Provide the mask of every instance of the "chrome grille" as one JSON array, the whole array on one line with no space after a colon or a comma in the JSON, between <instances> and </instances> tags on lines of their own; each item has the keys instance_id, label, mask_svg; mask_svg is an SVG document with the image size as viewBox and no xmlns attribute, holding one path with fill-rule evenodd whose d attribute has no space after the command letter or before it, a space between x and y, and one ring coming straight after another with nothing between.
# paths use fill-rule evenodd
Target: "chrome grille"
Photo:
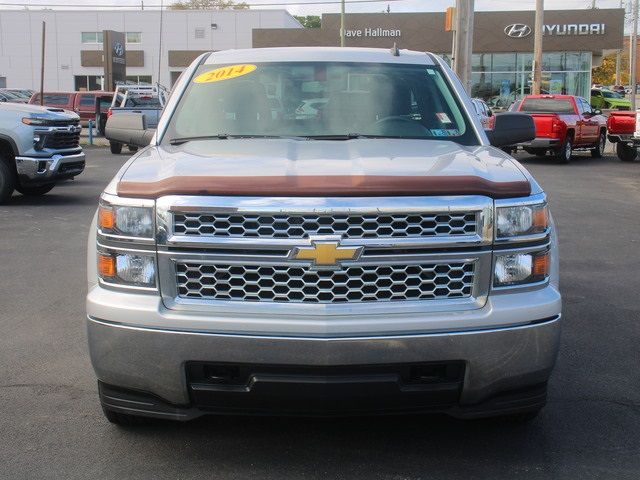
<instances>
[{"instance_id":1,"label":"chrome grille","mask_svg":"<svg viewBox=\"0 0 640 480\"><path fill-rule=\"evenodd\" d=\"M472 294L475 272L475 261L450 263L423 263L415 265L392 265L388 266L366 265L343 267L337 270L313 270L309 267L214 264L206 264L195 262L175 262L178 297L190 299L269 302L310 303L336 303L377 301L430 300L468 298Z\"/></svg>"},{"instance_id":2,"label":"chrome grille","mask_svg":"<svg viewBox=\"0 0 640 480\"><path fill-rule=\"evenodd\" d=\"M201 213L181 213L174 213L174 235L244 238L307 238L314 235L339 235L343 238L379 238L422 237L466 235L476 234L477 228L477 218L475 213L398 214L326 215L315 214L293 215L268 215Z\"/></svg>"}]
</instances>

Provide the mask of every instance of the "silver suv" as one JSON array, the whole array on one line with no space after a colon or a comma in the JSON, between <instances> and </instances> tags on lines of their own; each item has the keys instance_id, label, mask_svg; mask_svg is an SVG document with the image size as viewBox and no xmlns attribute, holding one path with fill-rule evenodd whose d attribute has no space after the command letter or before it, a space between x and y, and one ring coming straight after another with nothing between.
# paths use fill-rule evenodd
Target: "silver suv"
<instances>
[{"instance_id":1,"label":"silver suv","mask_svg":"<svg viewBox=\"0 0 640 480\"><path fill-rule=\"evenodd\" d=\"M74 177L83 172L85 164L85 156L79 144L81 128L78 115L61 109L14 103L0 103L0 204L7 202L15 189L24 195L37 196L46 194L60 181Z\"/></svg>"},{"instance_id":2,"label":"silver suv","mask_svg":"<svg viewBox=\"0 0 640 480\"><path fill-rule=\"evenodd\" d=\"M122 168L102 194L89 237L87 314L89 347L104 413L114 423L131 423L147 416L185 421L204 414L269 413L305 415L417 412L444 412L462 418L503 415L531 418L545 403L547 382L558 351L561 307L556 233L543 190L522 166L498 147L532 139L536 132L529 115L507 113L496 116L494 130L485 132L456 76L437 56L418 52L371 49L285 48L217 52L201 55L182 76L168 102L150 146L141 150ZM142 120L112 117L114 132L127 130L128 138L150 138ZM324 98L323 106L302 119L295 110L307 98ZM272 112L273 98L282 108Z\"/></svg>"}]
</instances>

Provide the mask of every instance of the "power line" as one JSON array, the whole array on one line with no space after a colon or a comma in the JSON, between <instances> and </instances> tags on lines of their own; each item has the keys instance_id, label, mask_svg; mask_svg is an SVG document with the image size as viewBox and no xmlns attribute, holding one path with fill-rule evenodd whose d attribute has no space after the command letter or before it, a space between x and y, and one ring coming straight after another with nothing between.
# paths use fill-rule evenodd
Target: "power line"
<instances>
[{"instance_id":1,"label":"power line","mask_svg":"<svg viewBox=\"0 0 640 480\"><path fill-rule=\"evenodd\" d=\"M48 3L46 4L38 4L27 6L27 10L35 10L41 8L88 8L92 9L99 8L130 9L140 9L140 5L135 5L93 4L89 5L85 4L70 4ZM300 1L290 2L284 1L280 2L258 3L244 3L249 7L280 6L295 6L320 5L341 4L343 0L313 0L311 1ZM395 3L407 0L345 0L349 4L374 3ZM0 7L16 7L25 8L25 3L0 2ZM166 8L161 4L152 4L144 3L144 9L155 8L159 9ZM231 8L225 10L233 10L233 6Z\"/></svg>"}]
</instances>

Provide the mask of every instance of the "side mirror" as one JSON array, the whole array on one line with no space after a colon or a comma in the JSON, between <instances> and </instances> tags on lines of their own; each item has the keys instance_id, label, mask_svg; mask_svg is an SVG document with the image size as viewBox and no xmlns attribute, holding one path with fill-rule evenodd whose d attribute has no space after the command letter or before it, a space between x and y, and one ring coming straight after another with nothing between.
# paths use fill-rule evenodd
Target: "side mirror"
<instances>
[{"instance_id":1,"label":"side mirror","mask_svg":"<svg viewBox=\"0 0 640 480\"><path fill-rule=\"evenodd\" d=\"M487 114L488 117L490 117L494 116L494 112L490 109L488 109Z\"/></svg>"},{"instance_id":2,"label":"side mirror","mask_svg":"<svg viewBox=\"0 0 640 480\"><path fill-rule=\"evenodd\" d=\"M155 129L147 129L145 117L143 113L123 113L111 116L106 122L105 133L105 137L109 140L128 145L143 147L148 146L155 132Z\"/></svg>"},{"instance_id":3,"label":"side mirror","mask_svg":"<svg viewBox=\"0 0 640 480\"><path fill-rule=\"evenodd\" d=\"M492 130L486 130L485 132L492 146L498 147L509 146L528 141L533 140L536 134L534 120L529 114L505 112L500 114L495 114L494 127Z\"/></svg>"},{"instance_id":4,"label":"side mirror","mask_svg":"<svg viewBox=\"0 0 640 480\"><path fill-rule=\"evenodd\" d=\"M603 112L599 109L596 109L592 110L591 114L594 115L601 115L602 113Z\"/></svg>"}]
</instances>

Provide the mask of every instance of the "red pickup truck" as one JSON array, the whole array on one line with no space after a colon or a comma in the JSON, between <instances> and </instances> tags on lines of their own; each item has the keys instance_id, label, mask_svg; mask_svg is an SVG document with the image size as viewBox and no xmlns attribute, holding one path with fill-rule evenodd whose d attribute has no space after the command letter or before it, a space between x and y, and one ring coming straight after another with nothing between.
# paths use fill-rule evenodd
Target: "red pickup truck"
<instances>
[{"instance_id":1,"label":"red pickup truck","mask_svg":"<svg viewBox=\"0 0 640 480\"><path fill-rule=\"evenodd\" d=\"M44 92L44 106L62 108L77 113L80 117L81 122L87 122L96 117L96 98L100 97L100 106L101 112L106 113L111 103L113 92L99 91L80 91L78 92ZM29 104L40 104L40 92L35 92L29 100Z\"/></svg>"},{"instance_id":2,"label":"red pickup truck","mask_svg":"<svg viewBox=\"0 0 640 480\"><path fill-rule=\"evenodd\" d=\"M567 163L571 160L572 151L578 149L590 150L592 156L598 158L602 156L607 138L607 122L600 110L594 110L584 98L570 95L531 95L525 96L518 106L517 111L529 114L533 117L536 129L536 139L520 145L527 153L543 156L549 151L562 163Z\"/></svg>"},{"instance_id":3,"label":"red pickup truck","mask_svg":"<svg viewBox=\"0 0 640 480\"><path fill-rule=\"evenodd\" d=\"M636 122L636 113L627 111L612 111L608 119L607 124L609 141L616 144L616 151L617 155L620 160L630 162L635 160L638 156L638 147L640 147L640 137L636 137L635 133L637 129Z\"/></svg>"}]
</instances>

